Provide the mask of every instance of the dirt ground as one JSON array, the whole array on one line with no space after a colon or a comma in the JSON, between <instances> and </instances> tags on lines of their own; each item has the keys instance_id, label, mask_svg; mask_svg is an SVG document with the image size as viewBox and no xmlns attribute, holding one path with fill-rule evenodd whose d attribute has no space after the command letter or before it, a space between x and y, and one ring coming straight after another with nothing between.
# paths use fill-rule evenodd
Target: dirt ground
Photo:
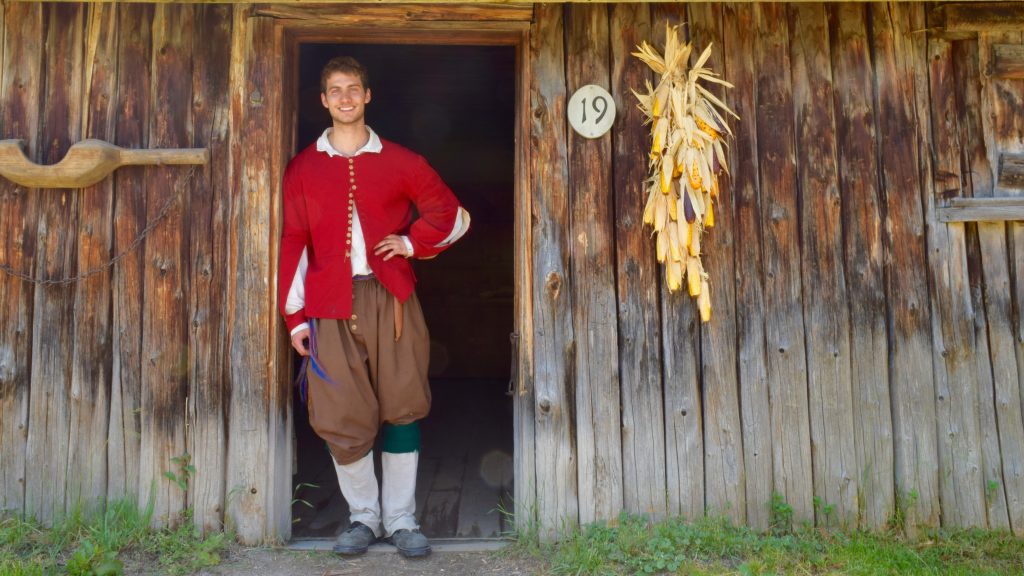
<instances>
[{"instance_id":1,"label":"dirt ground","mask_svg":"<svg viewBox=\"0 0 1024 576\"><path fill-rule=\"evenodd\" d=\"M392 552L372 552L356 558L343 558L327 551L299 551L283 549L232 547L218 566L197 573L203 575L238 576L401 576L428 575L457 576L523 576L543 574L541 563L537 559L504 553L484 552L437 552L424 559L405 559ZM142 566L126 567L127 574L152 574Z\"/></svg>"}]
</instances>

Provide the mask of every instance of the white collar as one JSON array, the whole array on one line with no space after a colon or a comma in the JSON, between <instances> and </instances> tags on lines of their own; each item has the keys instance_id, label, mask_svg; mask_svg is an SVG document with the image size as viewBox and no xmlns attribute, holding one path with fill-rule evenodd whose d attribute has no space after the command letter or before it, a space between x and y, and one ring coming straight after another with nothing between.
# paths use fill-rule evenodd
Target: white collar
<instances>
[{"instance_id":1,"label":"white collar","mask_svg":"<svg viewBox=\"0 0 1024 576\"><path fill-rule=\"evenodd\" d=\"M350 155L342 153L334 148L329 139L331 133L334 128L327 128L318 139L316 145L317 151L327 153L330 157L337 156L357 156L363 153L379 153L382 149L382 142L376 133L368 126L366 126L369 136L368 141L359 149Z\"/></svg>"}]
</instances>

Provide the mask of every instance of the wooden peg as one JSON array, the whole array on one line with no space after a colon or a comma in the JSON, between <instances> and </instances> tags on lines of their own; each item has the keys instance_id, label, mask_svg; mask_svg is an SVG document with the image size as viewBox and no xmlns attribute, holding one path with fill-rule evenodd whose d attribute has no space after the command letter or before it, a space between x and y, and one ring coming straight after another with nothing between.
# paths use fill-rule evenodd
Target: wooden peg
<instances>
[{"instance_id":1,"label":"wooden peg","mask_svg":"<svg viewBox=\"0 0 1024 576\"><path fill-rule=\"evenodd\" d=\"M206 164L209 160L209 152L206 148L188 149L164 149L142 150L125 149L101 140L87 139L72 145L63 159L58 163L47 166L36 164L27 158L23 150L24 140L0 140L0 175L22 186L33 188L80 188L90 186L102 180L119 167L129 165L185 165Z\"/></svg>"}]
</instances>

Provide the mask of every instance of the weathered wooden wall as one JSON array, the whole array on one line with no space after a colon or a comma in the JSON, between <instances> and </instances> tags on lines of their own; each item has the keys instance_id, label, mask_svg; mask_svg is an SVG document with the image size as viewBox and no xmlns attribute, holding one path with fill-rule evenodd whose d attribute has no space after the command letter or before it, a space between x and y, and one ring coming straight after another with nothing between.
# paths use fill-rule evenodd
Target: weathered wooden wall
<instances>
[{"instance_id":1,"label":"weathered wooden wall","mask_svg":"<svg viewBox=\"0 0 1024 576\"><path fill-rule=\"evenodd\" d=\"M1022 191L994 186L999 158L1024 147L1019 113L1024 86L1011 60L1021 44L1020 33L960 25L956 35L929 33L933 7L925 4L692 4L536 7L532 50L534 335L535 485L539 519L550 535L564 524L592 520L612 500L631 512L659 516L716 514L763 529L770 524L773 494L792 507L795 522L878 529L900 518L909 531L921 526L988 526L1023 533L1021 339L1021 223L939 223L935 211L953 197L1014 196ZM737 86L724 96L741 117L730 149L732 172L704 250L713 293L714 320L699 326L690 298L666 293L652 255L652 241L640 222L647 139L630 91L650 75L628 52L642 39L661 41L665 22L687 23L686 32L700 47L715 43L711 64ZM605 141L582 143L557 113L579 83L599 83L615 96L620 120ZM617 294L617 324L595 322L609 280ZM605 415L622 430L612 433L595 407L619 402L621 411ZM618 337L617 349L598 354L608 337ZM576 202L592 204L583 219ZM602 245L612 261L591 252Z\"/></svg>"},{"instance_id":2,"label":"weathered wooden wall","mask_svg":"<svg viewBox=\"0 0 1024 576\"><path fill-rule=\"evenodd\" d=\"M217 530L231 522L245 541L255 542L287 535L266 508L280 505L268 459L289 463L290 442L277 442L270 454L270 405L281 411L280 393L271 399L267 355L275 326L269 286L271 195L278 172L266 163L272 140L253 128L280 133L251 95L278 81L256 70L258 49L273 42L254 24L248 6L5 3L2 7L3 40L0 85L0 137L25 139L30 157L41 163L58 162L73 141L97 137L129 148L208 147L211 163L192 172L188 167L126 167L92 188L77 190L29 190L1 181L3 262L40 280L79 275L127 251L116 265L77 283L37 286L0 274L3 320L0 324L0 449L2 453L0 509L22 510L47 522L79 507L93 508L107 498L154 499L154 523L173 521L188 506L202 530ZM171 460L188 453L194 471L183 490L164 475L166 471L182 477L184 462ZM133 251L130 244L166 210L164 218ZM237 443L228 451L229 421Z\"/></svg>"},{"instance_id":3,"label":"weathered wooden wall","mask_svg":"<svg viewBox=\"0 0 1024 576\"><path fill-rule=\"evenodd\" d=\"M906 526L988 526L1024 532L1024 222L940 222L937 214L949 199L1023 195L995 174L1004 155L1024 153L1024 82L1017 71L1021 31L926 34L936 24L926 4L537 4L522 55L521 179L518 279L526 287L517 302L520 350L517 407L517 513L537 516L545 533L626 511L658 517L715 514L762 529L770 525L773 494L789 503L798 522L879 529L899 516ZM203 168L129 167L87 190L28 190L0 180L0 262L40 279L74 277L122 252L167 208L165 220L115 266L78 283L38 286L0 273L0 507L50 519L111 497L154 498L159 523L190 506L204 531L230 524L247 543L288 536L291 451L287 360L273 301L280 171L291 130L282 116L282 20L375 26L413 27L416 11L354 6L281 9L236 5L41 4L0 1L0 138L25 138L31 159L55 163L76 140L96 136L126 147L209 147L212 161ZM643 39L661 42L665 22L682 23L699 46L714 42L712 65L737 86L724 95L738 115L726 184L704 252L713 292L714 320L701 326L689 297L666 293L642 219L647 137L631 93L650 73L630 52ZM618 118L609 136L589 141L570 131L564 113L567 96L588 82L605 86L616 100ZM487 28L486 11L439 8L422 16L435 31L455 19L459 29ZM188 453L196 470L184 491L163 475L181 468L170 459ZM505 7L491 17L522 20L524 7Z\"/></svg>"}]
</instances>

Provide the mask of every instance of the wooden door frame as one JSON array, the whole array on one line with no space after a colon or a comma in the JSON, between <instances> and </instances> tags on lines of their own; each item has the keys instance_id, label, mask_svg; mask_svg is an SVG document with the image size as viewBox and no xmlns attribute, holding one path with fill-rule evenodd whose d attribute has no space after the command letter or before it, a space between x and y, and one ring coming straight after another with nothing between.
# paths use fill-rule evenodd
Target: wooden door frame
<instances>
[{"instance_id":1,"label":"wooden door frame","mask_svg":"<svg viewBox=\"0 0 1024 576\"><path fill-rule=\"evenodd\" d=\"M492 14L480 7L449 8L463 17L472 12L472 20L448 21L408 20L413 14L399 6L366 5L364 12L351 5L342 13L323 14L331 7L290 8L286 18L277 13L255 12L255 17L274 17L274 61L282 81L280 130L271 163L282 171L295 147L297 136L297 97L299 49L301 44L319 42L382 44L413 44L491 46L512 46L515 51L516 71L514 225L514 322L515 332L512 337L515 388L514 401L514 485L517 521L527 522L526 514L533 514L535 497L533 452L532 337L532 253L530 157L530 33L532 12L494 4ZM294 433L291 411L291 345L276 309L276 285L270 291L275 326L272 346L276 369L270 372L277 395L287 399L281 418L271 418L271 436L291 438ZM281 179L276 177L271 210L271 278L277 278L277 259L281 225L280 213ZM291 538L290 506L271 506L269 523L280 541ZM272 498L279 503L292 501L289 464L287 478L276 477L271 484L278 493ZM450 11L439 17L451 17Z\"/></svg>"}]
</instances>

